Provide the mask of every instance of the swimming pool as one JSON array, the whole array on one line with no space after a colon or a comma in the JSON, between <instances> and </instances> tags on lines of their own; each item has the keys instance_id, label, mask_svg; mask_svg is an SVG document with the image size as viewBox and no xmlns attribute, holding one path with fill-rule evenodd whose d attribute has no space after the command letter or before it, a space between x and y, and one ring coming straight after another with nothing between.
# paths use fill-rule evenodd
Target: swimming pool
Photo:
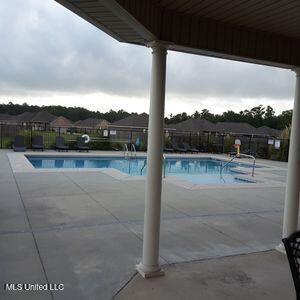
<instances>
[{"instance_id":1,"label":"swimming pool","mask_svg":"<svg viewBox=\"0 0 300 300\"><path fill-rule=\"evenodd\" d=\"M180 157L176 158L165 158L165 173L167 177L172 176L175 178L187 181L196 184L231 184L254 183L254 181L248 180L241 178L241 173L234 169L238 166L247 168L251 168L252 164L245 164L236 162L232 162L225 167L220 176L220 169L226 162L218 159L210 158L184 158ZM27 158L34 167L42 169L49 168L105 168L113 168L132 176L144 176L147 171L147 165L143 168L145 161L145 157L141 157L126 159L123 157L102 157L58 156L26 156Z\"/></svg>"}]
</instances>

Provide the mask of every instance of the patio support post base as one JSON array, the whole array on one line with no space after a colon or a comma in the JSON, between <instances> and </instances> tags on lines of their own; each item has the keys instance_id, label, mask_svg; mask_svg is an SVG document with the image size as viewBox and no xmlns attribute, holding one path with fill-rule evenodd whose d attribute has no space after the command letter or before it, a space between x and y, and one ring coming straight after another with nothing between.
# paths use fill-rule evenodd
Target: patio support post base
<instances>
[{"instance_id":1,"label":"patio support post base","mask_svg":"<svg viewBox=\"0 0 300 300\"><path fill-rule=\"evenodd\" d=\"M141 263L139 263L136 267L137 272L144 278L149 278L162 276L165 274L163 269L159 266L161 265L153 266L145 266Z\"/></svg>"},{"instance_id":2,"label":"patio support post base","mask_svg":"<svg viewBox=\"0 0 300 300\"><path fill-rule=\"evenodd\" d=\"M284 247L283 243L281 243L275 247L275 251L276 250L281 253L286 255L285 247Z\"/></svg>"},{"instance_id":3,"label":"patio support post base","mask_svg":"<svg viewBox=\"0 0 300 300\"><path fill-rule=\"evenodd\" d=\"M297 231L298 223L299 198L300 186L300 68L294 69L296 76L296 82L294 103L292 120L289 152L288 163L287 180L286 189L284 210L283 227L283 238L287 237L294 232ZM283 245L280 245L275 248L280 251L283 247Z\"/></svg>"}]
</instances>

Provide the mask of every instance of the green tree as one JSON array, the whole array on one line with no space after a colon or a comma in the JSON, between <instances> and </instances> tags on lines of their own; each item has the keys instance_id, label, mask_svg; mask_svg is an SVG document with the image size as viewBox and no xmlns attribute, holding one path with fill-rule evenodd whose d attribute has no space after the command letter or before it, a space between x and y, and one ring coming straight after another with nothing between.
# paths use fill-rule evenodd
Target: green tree
<instances>
[{"instance_id":1,"label":"green tree","mask_svg":"<svg viewBox=\"0 0 300 300\"><path fill-rule=\"evenodd\" d=\"M274 117L275 116L275 112L273 108L272 107L268 105L265 111L264 118L266 119L270 119Z\"/></svg>"},{"instance_id":2,"label":"green tree","mask_svg":"<svg viewBox=\"0 0 300 300\"><path fill-rule=\"evenodd\" d=\"M275 116L275 112L273 108L271 106L267 106L266 111L265 109L264 121L264 125L268 126L272 128L275 128L277 125L277 121Z\"/></svg>"},{"instance_id":3,"label":"green tree","mask_svg":"<svg viewBox=\"0 0 300 300\"><path fill-rule=\"evenodd\" d=\"M214 122L214 116L213 114L208 111L210 110L204 109L203 109L200 114L200 117L207 120Z\"/></svg>"},{"instance_id":4,"label":"green tree","mask_svg":"<svg viewBox=\"0 0 300 300\"><path fill-rule=\"evenodd\" d=\"M292 115L293 111L291 110L287 110L285 111L284 111L277 117L276 128L281 130L285 128L290 126L292 121Z\"/></svg>"},{"instance_id":5,"label":"green tree","mask_svg":"<svg viewBox=\"0 0 300 300\"><path fill-rule=\"evenodd\" d=\"M189 115L185 112L174 115L171 114L165 118L165 124L178 123L193 118L202 118L214 122L246 122L256 127L265 125L277 129L281 130L289 126L290 126L292 118L292 110L287 110L276 116L275 112L271 106L263 107L263 105L259 105L249 110L246 109L237 113L231 110L229 110L220 115L211 113L208 109L203 109L200 113L196 110L192 115ZM11 101L7 104L0 104L0 113L4 113L14 115L20 114L24 112L30 112L47 111L57 116L63 116L73 121L76 121L92 117L93 118L104 118L110 122L114 122L130 115L127 111L121 109L117 111L111 110L105 113L101 113L100 111L93 111L80 107L72 107L56 106L52 105L48 106L44 106L30 105L25 102L22 104L15 104Z\"/></svg>"},{"instance_id":6,"label":"green tree","mask_svg":"<svg viewBox=\"0 0 300 300\"><path fill-rule=\"evenodd\" d=\"M200 114L200 113L196 110L192 116L192 118L197 119L198 117L199 119L201 115Z\"/></svg>"}]
</instances>

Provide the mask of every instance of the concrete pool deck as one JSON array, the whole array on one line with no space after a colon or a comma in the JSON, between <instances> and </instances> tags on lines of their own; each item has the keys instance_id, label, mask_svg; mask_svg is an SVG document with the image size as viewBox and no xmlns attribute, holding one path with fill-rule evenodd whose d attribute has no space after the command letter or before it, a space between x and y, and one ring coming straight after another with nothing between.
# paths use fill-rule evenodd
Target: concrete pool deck
<instances>
[{"instance_id":1,"label":"concrete pool deck","mask_svg":"<svg viewBox=\"0 0 300 300\"><path fill-rule=\"evenodd\" d=\"M215 299L213 295L219 295L220 299L239 299L237 295L237 280L231 279L240 276L255 287L254 282L259 285L255 299L282 299L283 293L286 299L294 299L294 293L291 278L285 257L277 252L261 252L272 250L281 240L283 206L284 202L286 163L258 160L258 164L269 165L263 172L264 178L270 178L268 184L249 187L240 185L225 189L203 186L199 189L182 187L164 179L163 188L161 234L161 261L165 266L167 276L153 280L141 281L136 275L134 267L141 257L143 219L144 209L144 180L121 180L100 171L72 170L56 172L13 171L8 158L14 152L2 150L0 154L0 203L0 241L1 284L8 283L63 283L65 287L64 291L43 292L17 292L0 290L0 299L110 299L115 296L119 299L139 299L139 294L133 294L134 287L145 287L144 291L149 297L152 284L159 281L154 299L179 299L184 291L193 299L199 299L198 295L203 295L203 299ZM222 295L223 285L218 285L219 294L214 294L217 282L211 279L211 273L219 270L222 275L227 270L226 288ZM199 283L205 285L205 292L199 294ZM261 271L254 268L254 261L260 262ZM246 268L248 260L253 264L250 271ZM273 265L275 271L265 271ZM188 270L196 276L188 277ZM91 152L96 155L104 153ZM275 292L280 288L282 292ZM271 281L269 275L274 277Z\"/></svg>"}]
</instances>

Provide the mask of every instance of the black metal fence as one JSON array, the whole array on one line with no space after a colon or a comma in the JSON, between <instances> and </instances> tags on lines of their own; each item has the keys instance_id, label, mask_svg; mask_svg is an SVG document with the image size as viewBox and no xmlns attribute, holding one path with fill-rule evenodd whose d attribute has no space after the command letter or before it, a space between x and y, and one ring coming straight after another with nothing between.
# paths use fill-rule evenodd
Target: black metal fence
<instances>
[{"instance_id":1,"label":"black metal fence","mask_svg":"<svg viewBox=\"0 0 300 300\"><path fill-rule=\"evenodd\" d=\"M63 136L71 149L76 149L76 139L86 133L90 136L89 148L93 150L122 150L125 143L131 143L135 144L137 150L143 151L147 150L147 129L133 129L104 129L78 128L47 128L47 126L41 126L0 124L0 148L11 148L16 135L24 135L27 148L31 148L34 136L42 135L44 140L44 147L47 149L55 149L55 136ZM241 141L241 152L253 154L257 157L285 161L288 159L288 154L289 140L283 139L275 139L270 137L247 135L220 134L214 133L206 133L178 132L173 130L165 133L165 146L171 146L175 144L182 146L185 142L190 146L198 149L202 152L217 153L227 153L234 150L233 146L237 138Z\"/></svg>"},{"instance_id":2,"label":"black metal fence","mask_svg":"<svg viewBox=\"0 0 300 300\"><path fill-rule=\"evenodd\" d=\"M241 152L253 155L260 158L270 159L284 161L288 161L289 139L282 139L265 136L258 136L245 134L245 135L230 134L206 133L199 134L190 132L172 132L166 140L166 144L171 146L174 140L178 144L188 143L192 147L196 148L203 152L214 153L227 153L235 151L234 145L237 138L241 141Z\"/></svg>"}]
</instances>

